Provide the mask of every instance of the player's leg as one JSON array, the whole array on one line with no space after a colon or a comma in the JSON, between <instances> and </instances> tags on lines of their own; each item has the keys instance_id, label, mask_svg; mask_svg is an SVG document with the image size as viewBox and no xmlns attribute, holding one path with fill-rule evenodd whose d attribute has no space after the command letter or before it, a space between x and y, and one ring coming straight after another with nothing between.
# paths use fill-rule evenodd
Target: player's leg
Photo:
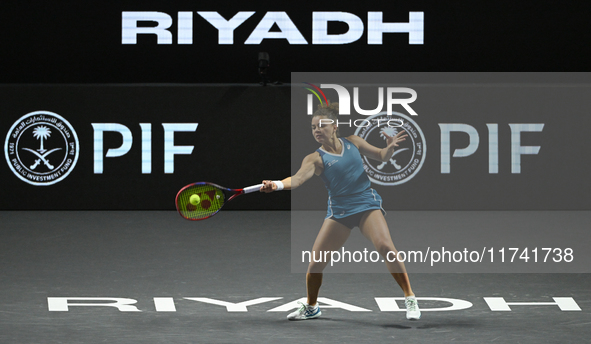
<instances>
[{"instance_id":1,"label":"player's leg","mask_svg":"<svg viewBox=\"0 0 591 344\"><path fill-rule=\"evenodd\" d=\"M316 257L316 260L322 260L317 262L312 259L309 265L306 278L307 292L307 300L309 305L315 305L322 282L322 272L329 262L326 258L330 259L330 252L340 250L350 235L351 229L331 219L326 218L318 234L312 249L312 257Z\"/></svg>"},{"instance_id":2,"label":"player's leg","mask_svg":"<svg viewBox=\"0 0 591 344\"><path fill-rule=\"evenodd\" d=\"M379 210L374 210L366 213L362 219L359 226L362 234L372 242L377 251L385 260L387 268L403 291L405 296L405 300L407 311L407 318L414 320L419 319L421 315L408 277L404 263L397 261L390 261L398 253L392 241L387 223L381 211Z\"/></svg>"},{"instance_id":3,"label":"player's leg","mask_svg":"<svg viewBox=\"0 0 591 344\"><path fill-rule=\"evenodd\" d=\"M392 241L387 224L380 210L374 210L366 213L360 223L360 229L362 234L371 241L379 254L384 258L387 267L389 271L403 290L405 296L409 296L414 295L406 272L405 266L403 262L395 261L390 262L387 258L396 257L397 251Z\"/></svg>"},{"instance_id":4,"label":"player's leg","mask_svg":"<svg viewBox=\"0 0 591 344\"><path fill-rule=\"evenodd\" d=\"M346 241L350 234L351 230L342 224L330 219L326 219L323 224L315 241L312 251L311 259L306 276L307 298L307 304L302 304L299 309L291 313L286 317L290 320L301 320L317 318L322 314L317 304L317 300L320 288L322 284L322 272L330 259L330 252L339 250Z\"/></svg>"}]
</instances>

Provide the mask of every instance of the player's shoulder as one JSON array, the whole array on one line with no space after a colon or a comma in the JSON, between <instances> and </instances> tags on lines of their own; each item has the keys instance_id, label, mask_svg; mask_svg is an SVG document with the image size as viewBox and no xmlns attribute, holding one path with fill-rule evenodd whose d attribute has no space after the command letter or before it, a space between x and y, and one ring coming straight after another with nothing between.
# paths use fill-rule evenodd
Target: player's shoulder
<instances>
[{"instance_id":1,"label":"player's shoulder","mask_svg":"<svg viewBox=\"0 0 591 344\"><path fill-rule=\"evenodd\" d=\"M364 139L356 135L351 135L345 138L352 143L358 148L364 143L366 142Z\"/></svg>"},{"instance_id":2,"label":"player's shoulder","mask_svg":"<svg viewBox=\"0 0 591 344\"><path fill-rule=\"evenodd\" d=\"M304 162L308 161L313 162L320 160L321 160L321 156L319 152L318 151L314 151L314 152L309 154L305 157L304 158Z\"/></svg>"}]
</instances>

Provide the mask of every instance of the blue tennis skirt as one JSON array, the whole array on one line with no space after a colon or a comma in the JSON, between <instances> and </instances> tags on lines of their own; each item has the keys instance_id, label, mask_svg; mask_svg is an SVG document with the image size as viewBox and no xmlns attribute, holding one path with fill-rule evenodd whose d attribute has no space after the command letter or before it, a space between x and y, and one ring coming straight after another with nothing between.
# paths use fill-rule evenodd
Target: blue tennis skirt
<instances>
[{"instance_id":1,"label":"blue tennis skirt","mask_svg":"<svg viewBox=\"0 0 591 344\"><path fill-rule=\"evenodd\" d=\"M386 214L385 210L382 207L382 198L374 189L369 188L361 192L353 194L340 196L329 197L328 201L327 218L333 217L339 219L355 214L369 210L377 209L381 210L384 215Z\"/></svg>"}]
</instances>

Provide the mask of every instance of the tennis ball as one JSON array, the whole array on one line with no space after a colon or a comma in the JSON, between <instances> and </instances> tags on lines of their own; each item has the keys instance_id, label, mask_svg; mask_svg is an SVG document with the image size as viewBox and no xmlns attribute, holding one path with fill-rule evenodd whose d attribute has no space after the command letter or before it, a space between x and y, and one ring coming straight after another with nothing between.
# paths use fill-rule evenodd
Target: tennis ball
<instances>
[{"instance_id":1,"label":"tennis ball","mask_svg":"<svg viewBox=\"0 0 591 344\"><path fill-rule=\"evenodd\" d=\"M200 202L200 197L196 194L192 194L194 195L191 195L189 200L191 204L196 205L198 205Z\"/></svg>"}]
</instances>

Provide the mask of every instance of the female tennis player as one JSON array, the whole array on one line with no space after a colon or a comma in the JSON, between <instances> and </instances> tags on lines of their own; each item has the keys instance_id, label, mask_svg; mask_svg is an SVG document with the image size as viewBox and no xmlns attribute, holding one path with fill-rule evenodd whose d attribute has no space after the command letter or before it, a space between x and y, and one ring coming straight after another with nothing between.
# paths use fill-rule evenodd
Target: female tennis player
<instances>
[{"instance_id":1,"label":"female tennis player","mask_svg":"<svg viewBox=\"0 0 591 344\"><path fill-rule=\"evenodd\" d=\"M304 158L299 171L294 175L279 182L264 180L260 191L268 193L280 189L290 190L299 187L315 174L322 178L329 194L327 215L313 245L313 253L317 257L321 257L324 251L338 251L349 237L352 228L358 227L363 235L371 241L386 263L388 269L405 294L406 316L408 320L418 320L421 314L403 262L389 262L387 257L397 253L391 238L381 205L382 200L378 193L372 189L370 181L364 170L361 154L378 161L389 161L400 141L404 141L407 136L403 131L394 136L387 136L387 147L380 149L370 144L360 137L353 135L346 138L338 138L338 125L322 123L320 119L330 119L337 124L338 103L333 103L328 106L319 108L313 115L311 127L313 136L321 147ZM300 308L287 316L288 320L303 320L316 318L321 315L317 300L323 277L322 273L328 262L315 262L313 258L308 267L306 278L307 294L307 303L302 303Z\"/></svg>"}]
</instances>

